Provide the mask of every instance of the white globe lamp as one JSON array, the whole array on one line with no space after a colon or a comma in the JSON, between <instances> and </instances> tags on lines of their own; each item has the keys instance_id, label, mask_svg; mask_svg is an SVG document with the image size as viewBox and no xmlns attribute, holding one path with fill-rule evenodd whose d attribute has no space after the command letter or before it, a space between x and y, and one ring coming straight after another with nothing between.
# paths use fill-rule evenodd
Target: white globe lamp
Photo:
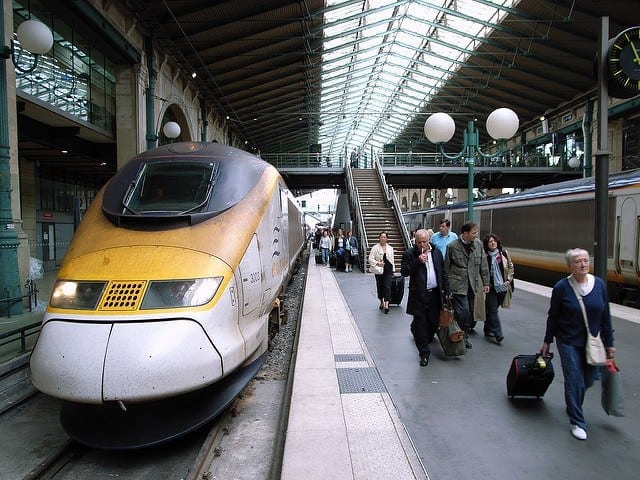
<instances>
[{"instance_id":1,"label":"white globe lamp","mask_svg":"<svg viewBox=\"0 0 640 480\"><path fill-rule=\"evenodd\" d=\"M442 112L438 112L430 116L426 121L424 127L424 132L429 141L436 144L448 142L453 137L455 130L455 123L452 117L446 113Z\"/></svg>"},{"instance_id":2,"label":"white globe lamp","mask_svg":"<svg viewBox=\"0 0 640 480\"><path fill-rule=\"evenodd\" d=\"M178 137L180 135L181 131L181 130L180 126L175 122L171 121L166 123L163 127L163 132L166 137L170 139L174 139Z\"/></svg>"},{"instance_id":3,"label":"white globe lamp","mask_svg":"<svg viewBox=\"0 0 640 480\"><path fill-rule=\"evenodd\" d=\"M513 137L517 132L519 125L519 121L518 117L514 111L508 108L500 108L493 111L488 117L486 123L486 127L487 131L492 138L498 140L505 140Z\"/></svg>"},{"instance_id":4,"label":"white globe lamp","mask_svg":"<svg viewBox=\"0 0 640 480\"><path fill-rule=\"evenodd\" d=\"M17 37L22 48L34 54L40 55L46 53L52 48L53 42L53 37L51 32L45 24L37 20L27 20L20 24L17 30Z\"/></svg>"}]
</instances>

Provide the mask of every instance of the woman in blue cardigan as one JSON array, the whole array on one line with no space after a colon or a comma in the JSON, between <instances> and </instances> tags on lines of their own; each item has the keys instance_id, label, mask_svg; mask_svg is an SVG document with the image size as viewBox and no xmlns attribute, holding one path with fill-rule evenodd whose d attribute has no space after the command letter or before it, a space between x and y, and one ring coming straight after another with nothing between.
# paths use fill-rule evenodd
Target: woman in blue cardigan
<instances>
[{"instance_id":1,"label":"woman in blue cardigan","mask_svg":"<svg viewBox=\"0 0 640 480\"><path fill-rule=\"evenodd\" d=\"M587 338L584 318L580 304L569 281L572 277L576 281L579 293L583 300L588 320L589 328L592 335L600 334L609 358L613 358L615 351L606 285L601 279L589 274L589 253L582 249L571 249L566 252L566 260L571 272L570 276L557 282L553 289L548 313L547 326L541 353L546 356L555 336L563 371L566 409L571 425L571 433L576 439L583 440L587 438L586 425L582 407L586 390L599 377L599 367L586 364L585 346Z\"/></svg>"}]
</instances>

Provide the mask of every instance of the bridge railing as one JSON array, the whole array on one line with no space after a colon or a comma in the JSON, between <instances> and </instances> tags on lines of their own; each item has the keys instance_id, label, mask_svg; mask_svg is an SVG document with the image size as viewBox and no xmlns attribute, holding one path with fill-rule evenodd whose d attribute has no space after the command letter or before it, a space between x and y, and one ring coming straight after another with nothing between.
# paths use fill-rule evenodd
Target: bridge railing
<instances>
[{"instance_id":1,"label":"bridge railing","mask_svg":"<svg viewBox=\"0 0 640 480\"><path fill-rule=\"evenodd\" d=\"M488 159L476 158L474 162L475 167L526 168L542 168L563 171L576 171L582 167L573 168L568 166L568 159L563 156L559 157L552 157L541 155L532 152L516 157L507 155ZM262 158L279 169L292 168L342 168L351 163L344 155L333 156L320 154L302 153L274 153L272 154L263 154ZM467 167L467 159L450 160L436 153L395 152L397 153L384 153L377 156L376 160L382 168L387 167ZM365 168L372 166L372 161L360 158L356 160L358 167Z\"/></svg>"},{"instance_id":2,"label":"bridge railing","mask_svg":"<svg viewBox=\"0 0 640 480\"><path fill-rule=\"evenodd\" d=\"M345 165L345 160L343 156L333 156L317 154L297 153L274 153L272 154L264 154L260 157L277 168L311 168L326 167L343 168Z\"/></svg>"}]
</instances>

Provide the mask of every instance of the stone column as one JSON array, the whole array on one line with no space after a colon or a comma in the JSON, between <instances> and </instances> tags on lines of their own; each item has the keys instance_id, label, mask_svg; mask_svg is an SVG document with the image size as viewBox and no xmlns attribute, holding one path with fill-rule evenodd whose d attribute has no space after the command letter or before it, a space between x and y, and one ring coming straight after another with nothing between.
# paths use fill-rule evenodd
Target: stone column
<instances>
[{"instance_id":1,"label":"stone column","mask_svg":"<svg viewBox=\"0 0 640 480\"><path fill-rule=\"evenodd\" d=\"M117 146L117 165L118 169L132 157L143 150L144 135L140 130L140 125L144 125L144 110L141 106L141 90L145 81L146 69L138 65L133 66L122 65L117 68L116 81L116 124Z\"/></svg>"}]
</instances>

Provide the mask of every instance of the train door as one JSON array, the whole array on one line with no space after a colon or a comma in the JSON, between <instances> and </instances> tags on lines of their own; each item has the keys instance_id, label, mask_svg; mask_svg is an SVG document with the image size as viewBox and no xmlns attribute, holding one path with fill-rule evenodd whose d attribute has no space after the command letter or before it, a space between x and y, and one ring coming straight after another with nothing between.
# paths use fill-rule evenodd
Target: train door
<instances>
[{"instance_id":1,"label":"train door","mask_svg":"<svg viewBox=\"0 0 640 480\"><path fill-rule=\"evenodd\" d=\"M619 197L619 202L620 208L617 214L617 226L618 236L615 248L615 267L618 272L628 275L633 274L640 277L640 244L639 231L640 215L638 201L637 197L627 196L629 197Z\"/></svg>"},{"instance_id":2,"label":"train door","mask_svg":"<svg viewBox=\"0 0 640 480\"><path fill-rule=\"evenodd\" d=\"M259 306L262 299L263 282L262 275L262 264L256 235L254 235L242 260L239 266L241 281L242 315L247 316L256 310Z\"/></svg>"},{"instance_id":3,"label":"train door","mask_svg":"<svg viewBox=\"0 0 640 480\"><path fill-rule=\"evenodd\" d=\"M244 340L245 354L250 357L257 352L262 353L266 348L268 337L268 323L259 308L261 304L266 280L261 257L265 253L259 251L259 243L255 233L239 266L242 294L242 314L239 319L239 328Z\"/></svg>"}]
</instances>

